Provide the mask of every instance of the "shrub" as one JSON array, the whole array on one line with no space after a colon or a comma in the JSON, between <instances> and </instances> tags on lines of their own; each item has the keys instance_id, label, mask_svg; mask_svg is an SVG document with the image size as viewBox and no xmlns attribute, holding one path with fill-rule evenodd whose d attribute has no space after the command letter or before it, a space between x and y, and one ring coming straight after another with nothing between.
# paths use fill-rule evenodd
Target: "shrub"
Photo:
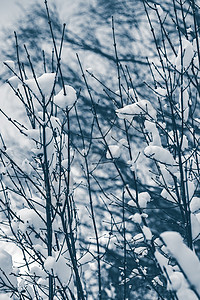
<instances>
[{"instance_id":1,"label":"shrub","mask_svg":"<svg viewBox=\"0 0 200 300\"><path fill-rule=\"evenodd\" d=\"M8 94L6 86L2 87L2 96L13 104L1 103L1 147L0 151L1 173L1 242L5 249L0 250L0 265L1 292L17 299L134 299L184 299L200 299L199 275L200 263L198 258L199 252L200 221L199 216L200 203L199 192L199 156L198 113L200 52L199 48L198 5L193 1L180 3L173 1L173 12L152 3L143 1L144 7L153 37L157 56L153 61L147 59L150 77L146 85L148 100L144 99L135 88L128 67L121 64L115 32L114 19L112 19L112 29L118 90L109 87L90 70L85 71L77 54L78 64L86 89L82 92L65 83L61 59L65 30L64 24L60 46L56 44L47 2L45 4L56 61L56 68L37 77L28 48L24 48L30 68L24 68L21 62L17 34L15 34L17 61L17 71L11 61L3 62L14 74L7 82L11 90ZM85 133L79 103L87 98L90 105L87 117L90 128ZM102 99L98 99L91 81L96 80L110 102L109 108ZM169 24L175 28L172 34L168 33ZM44 55L44 71L47 68Z\"/></svg>"}]
</instances>

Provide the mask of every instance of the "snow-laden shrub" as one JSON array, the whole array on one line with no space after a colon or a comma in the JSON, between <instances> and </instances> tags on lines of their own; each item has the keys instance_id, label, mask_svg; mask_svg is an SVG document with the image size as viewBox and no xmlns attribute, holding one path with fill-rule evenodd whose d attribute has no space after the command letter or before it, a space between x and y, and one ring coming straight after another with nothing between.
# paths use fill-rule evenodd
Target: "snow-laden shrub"
<instances>
[{"instance_id":1,"label":"snow-laden shrub","mask_svg":"<svg viewBox=\"0 0 200 300\"><path fill-rule=\"evenodd\" d=\"M181 2L179 7L174 3L173 16L158 6L144 2L144 8L153 36L157 57L148 63L152 81L146 83L148 91L148 99L136 90L127 66L122 65L118 51L113 19L112 24L117 80L113 79L113 88L108 87L89 70L85 71L77 54L77 59L90 102L88 117L91 122L90 135L85 135L83 129L84 125L80 119L79 102L82 94L64 82L61 58L65 25L60 46L56 45L46 0L45 2L57 65L55 70L40 75L36 74L28 49L25 47L29 69L25 69L21 63L17 36L15 33L17 57L16 63L9 61L4 62L13 75L6 84L0 88L0 119L1 125L0 168L1 242L5 249L0 251L0 291L3 297L7 294L15 299L115 299L131 299L138 297L146 299L200 299L198 243L200 237L199 164L199 154L198 115L200 55L196 5L192 0L189 6ZM89 84L88 77L98 80L110 102L110 107L104 107ZM115 116L104 125L104 116L98 114L100 105L105 110L112 110ZM174 23L178 41L170 37L165 24L170 20ZM140 143L136 145L135 136L140 137ZM155 32L155 21L161 32ZM184 29L178 24L183 21ZM161 45L156 34L161 38ZM99 215L99 206L102 210Z\"/></svg>"}]
</instances>

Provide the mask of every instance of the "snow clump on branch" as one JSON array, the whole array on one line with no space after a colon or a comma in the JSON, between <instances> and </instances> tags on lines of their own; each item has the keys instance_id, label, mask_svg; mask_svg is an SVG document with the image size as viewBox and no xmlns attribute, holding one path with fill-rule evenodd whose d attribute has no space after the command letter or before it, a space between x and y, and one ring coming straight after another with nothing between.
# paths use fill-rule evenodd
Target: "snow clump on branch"
<instances>
[{"instance_id":1,"label":"snow clump on branch","mask_svg":"<svg viewBox=\"0 0 200 300\"><path fill-rule=\"evenodd\" d=\"M116 110L117 115L119 118L129 120L127 121L131 122L134 116L141 115L145 115L147 118L154 119L156 118L157 113L156 111L148 100L141 100L137 102L129 105L123 106L125 107Z\"/></svg>"},{"instance_id":2,"label":"snow clump on branch","mask_svg":"<svg viewBox=\"0 0 200 300\"><path fill-rule=\"evenodd\" d=\"M59 93L54 97L54 104L55 104L61 108L63 108L63 109L67 107L73 106L77 99L77 97L75 89L69 85L65 85L65 90L66 94L65 96L64 92L62 88Z\"/></svg>"}]
</instances>

